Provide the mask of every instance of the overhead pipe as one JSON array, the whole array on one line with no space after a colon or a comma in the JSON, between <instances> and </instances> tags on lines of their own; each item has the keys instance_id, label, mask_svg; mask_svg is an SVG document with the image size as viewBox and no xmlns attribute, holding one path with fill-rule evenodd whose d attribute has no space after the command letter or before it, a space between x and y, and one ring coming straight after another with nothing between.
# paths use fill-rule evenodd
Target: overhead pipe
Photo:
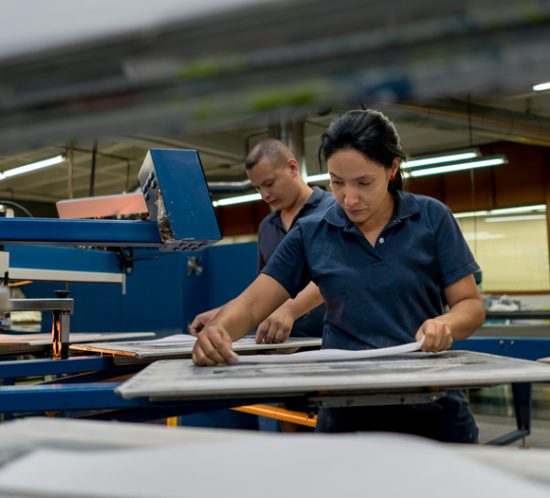
<instances>
[{"instance_id":1,"label":"overhead pipe","mask_svg":"<svg viewBox=\"0 0 550 498\"><path fill-rule=\"evenodd\" d=\"M470 104L469 112L467 102L444 101L428 105L402 104L382 104L377 107L387 110L393 115L397 115L406 120L411 117L422 117L425 126L436 126L456 131L457 124L467 129L470 125L476 133L482 135L497 139L539 146L550 147L550 119L539 116L534 116L517 112L497 109L482 105Z\"/></svg>"}]
</instances>

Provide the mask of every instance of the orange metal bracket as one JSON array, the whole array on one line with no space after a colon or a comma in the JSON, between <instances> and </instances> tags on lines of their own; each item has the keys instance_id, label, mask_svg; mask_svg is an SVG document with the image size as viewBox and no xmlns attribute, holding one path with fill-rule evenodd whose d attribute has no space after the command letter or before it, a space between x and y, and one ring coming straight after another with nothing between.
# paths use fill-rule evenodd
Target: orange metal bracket
<instances>
[{"instance_id":1,"label":"orange metal bracket","mask_svg":"<svg viewBox=\"0 0 550 498\"><path fill-rule=\"evenodd\" d=\"M315 428L317 420L317 415L311 417L305 413L267 405L258 404L256 405L250 405L233 408L233 410L241 412L275 419L283 421Z\"/></svg>"}]
</instances>

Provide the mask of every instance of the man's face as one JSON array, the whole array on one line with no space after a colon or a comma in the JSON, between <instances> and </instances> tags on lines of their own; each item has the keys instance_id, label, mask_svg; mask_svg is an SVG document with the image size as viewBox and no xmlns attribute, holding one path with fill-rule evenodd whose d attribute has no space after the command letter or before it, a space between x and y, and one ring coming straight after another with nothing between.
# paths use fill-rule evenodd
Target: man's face
<instances>
[{"instance_id":1,"label":"man's face","mask_svg":"<svg viewBox=\"0 0 550 498\"><path fill-rule=\"evenodd\" d=\"M247 175L253 185L261 195L262 199L274 210L279 210L288 208L294 203L297 191L296 182L297 178L295 169L291 164L287 163L280 165L272 165L269 159L264 158L253 167L247 171Z\"/></svg>"}]
</instances>

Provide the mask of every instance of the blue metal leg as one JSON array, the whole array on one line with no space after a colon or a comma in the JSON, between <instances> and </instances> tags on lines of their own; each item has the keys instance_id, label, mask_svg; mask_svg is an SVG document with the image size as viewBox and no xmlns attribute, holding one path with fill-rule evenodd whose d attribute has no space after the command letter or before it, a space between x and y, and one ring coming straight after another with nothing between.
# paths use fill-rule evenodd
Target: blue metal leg
<instances>
[{"instance_id":1,"label":"blue metal leg","mask_svg":"<svg viewBox=\"0 0 550 498\"><path fill-rule=\"evenodd\" d=\"M513 383L512 386L513 398L517 428L516 430L492 440L487 444L494 445L505 445L510 444L518 440L523 439L529 435L531 430L532 383Z\"/></svg>"}]
</instances>

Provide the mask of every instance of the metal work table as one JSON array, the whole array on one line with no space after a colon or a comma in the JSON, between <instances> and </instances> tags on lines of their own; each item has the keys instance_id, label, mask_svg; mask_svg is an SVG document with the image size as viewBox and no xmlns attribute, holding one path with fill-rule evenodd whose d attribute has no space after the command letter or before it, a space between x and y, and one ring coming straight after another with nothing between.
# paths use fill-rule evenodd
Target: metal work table
<instances>
[{"instance_id":1,"label":"metal work table","mask_svg":"<svg viewBox=\"0 0 550 498\"><path fill-rule=\"evenodd\" d=\"M433 388L466 388L511 383L523 383L550 381L550 367L538 363L467 351L448 351L440 353L409 353L405 355L357 361L322 362L303 364L247 364L202 368L194 366L190 360L165 360L153 363L120 387L117 391L127 399L146 396L152 399L190 399L215 396L220 397L266 394L287 395L323 393L334 395L354 393L388 393L406 390L422 391Z\"/></svg>"},{"instance_id":2,"label":"metal work table","mask_svg":"<svg viewBox=\"0 0 550 498\"><path fill-rule=\"evenodd\" d=\"M120 383L120 376L127 376L134 373L155 359L151 356L136 357L105 355L78 356L62 360L43 359L20 361L0 361L0 377L5 385L0 388L0 413L11 414L34 414L52 410L61 410L73 413L84 410L88 411L123 410L116 413L108 413L105 418L148 420L154 418L198 412L215 408L237 406L250 402L250 397L240 399L236 397L229 400L205 400L162 403L152 402L146 399L125 400L114 392ZM295 338L281 344L256 344L253 338L247 338L235 344L237 350L242 354L285 352L293 351L302 348L319 348L321 339L309 338ZM164 347L171 344L160 341L140 341L118 342L112 349L116 350L127 347L131 350L137 347L139 351L153 352L157 350L145 345L149 343L161 345L161 354ZM32 385L14 386L14 379L22 377L51 375L58 376L53 382ZM190 357L192 345L179 344L176 353L169 347L164 353ZM257 402L276 400L276 398L260 396ZM85 416L100 418L104 416L100 413L90 413ZM102 347L110 348L110 343L101 343Z\"/></svg>"},{"instance_id":3,"label":"metal work table","mask_svg":"<svg viewBox=\"0 0 550 498\"><path fill-rule=\"evenodd\" d=\"M48 333L6 333L0 335L0 356L41 351L45 350L52 347L52 336ZM103 332L99 333L87 332L72 332L69 337L69 344L82 343L86 343L94 341L114 341L151 338L155 336L154 332Z\"/></svg>"},{"instance_id":4,"label":"metal work table","mask_svg":"<svg viewBox=\"0 0 550 498\"><path fill-rule=\"evenodd\" d=\"M453 344L453 349L462 350L468 350L531 360L537 360L543 357L550 356L550 326L537 322L550 319L550 312L545 310L539 311L525 310L527 311L501 312L490 311L486 313L486 320L514 320L514 324L506 325L500 323L494 324L486 324L467 340L457 341ZM536 319L536 323L529 322ZM524 320L528 321L522 324Z\"/></svg>"},{"instance_id":5,"label":"metal work table","mask_svg":"<svg viewBox=\"0 0 550 498\"><path fill-rule=\"evenodd\" d=\"M283 399L293 397L305 397L310 404L320 407L402 404L432 402L444 396L447 388L472 388L511 383L514 393L517 430L489 442L498 445L508 444L530 434L531 406L531 383L550 381L550 366L529 361L466 351L448 351L436 354L410 353L406 355L357 361L325 362L302 364L248 364L203 368L194 366L190 360L165 360L154 363L116 389L119 394L128 400L147 399L156 402L182 400L192 401L203 400L260 397Z\"/></svg>"},{"instance_id":6,"label":"metal work table","mask_svg":"<svg viewBox=\"0 0 550 498\"><path fill-rule=\"evenodd\" d=\"M121 363L136 360L151 362L157 360L179 358L191 358L193 343L181 341L182 342L158 340L152 341L138 341L102 342L71 345L70 350L74 352L89 352L113 357L115 363ZM257 344L253 336L248 336L236 342L232 345L238 354L268 353L286 353L301 349L319 349L321 345L321 338L289 338L284 343L272 344Z\"/></svg>"}]
</instances>

